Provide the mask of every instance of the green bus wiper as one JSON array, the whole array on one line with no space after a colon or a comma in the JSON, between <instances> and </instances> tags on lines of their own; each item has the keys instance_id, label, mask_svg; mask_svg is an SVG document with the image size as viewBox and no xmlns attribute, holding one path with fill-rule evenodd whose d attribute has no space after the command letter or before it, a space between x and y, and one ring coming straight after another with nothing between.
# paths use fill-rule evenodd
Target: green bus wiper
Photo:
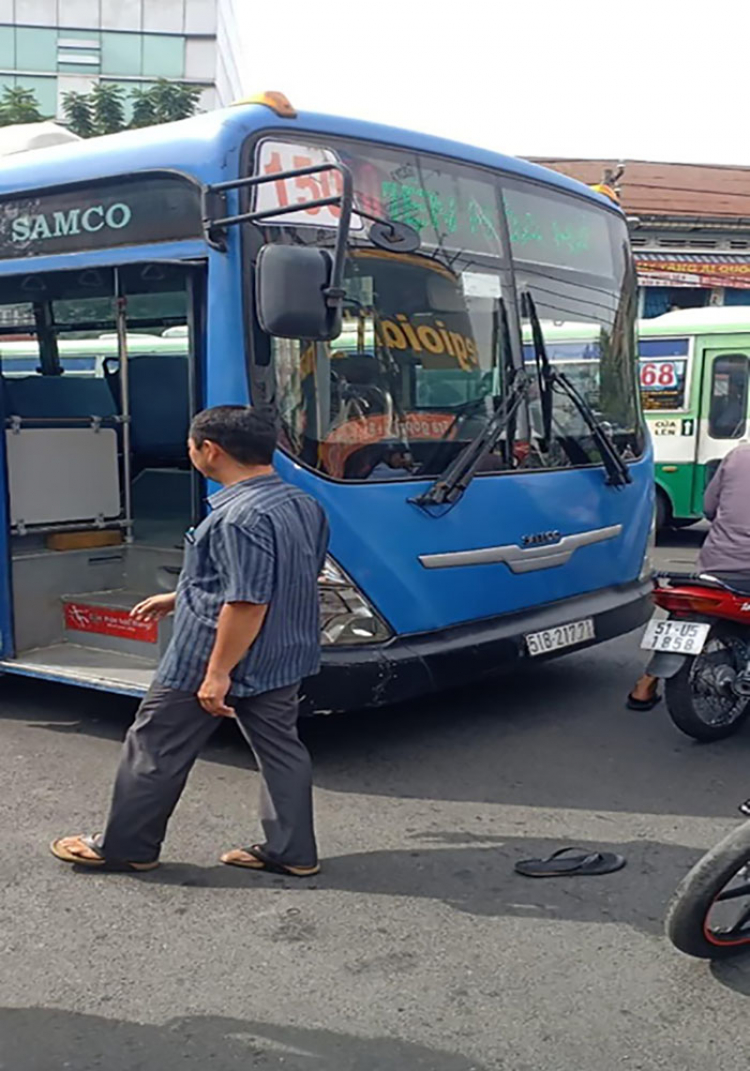
<instances>
[{"instance_id":1,"label":"green bus wiper","mask_svg":"<svg viewBox=\"0 0 750 1071\"><path fill-rule=\"evenodd\" d=\"M453 504L464 494L483 458L493 449L503 433L512 423L529 390L531 381L523 369L515 369L503 401L482 430L455 459L441 476L422 494L410 500L413 504L423 507Z\"/></svg>"},{"instance_id":2,"label":"green bus wiper","mask_svg":"<svg viewBox=\"0 0 750 1071\"><path fill-rule=\"evenodd\" d=\"M549 448L552 418L552 390L559 387L571 400L591 432L594 441L599 450L607 476L607 484L614 486L621 486L632 482L632 476L627 465L588 402L565 374L553 368L547 354L541 325L532 295L528 290L522 294L522 306L530 323L538 373L544 433Z\"/></svg>"}]
</instances>

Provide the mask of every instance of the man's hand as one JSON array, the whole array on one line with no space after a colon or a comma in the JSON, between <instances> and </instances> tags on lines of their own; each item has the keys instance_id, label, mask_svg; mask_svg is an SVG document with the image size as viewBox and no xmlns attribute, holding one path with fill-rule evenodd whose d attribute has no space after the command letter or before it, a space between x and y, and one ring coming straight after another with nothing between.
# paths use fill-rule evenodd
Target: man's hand
<instances>
[{"instance_id":1,"label":"man's hand","mask_svg":"<svg viewBox=\"0 0 750 1071\"><path fill-rule=\"evenodd\" d=\"M231 679L229 674L209 670L206 675L198 691L197 696L200 705L210 714L215 717L235 717L235 710L226 704L226 697L231 687Z\"/></svg>"},{"instance_id":2,"label":"man's hand","mask_svg":"<svg viewBox=\"0 0 750 1071\"><path fill-rule=\"evenodd\" d=\"M261 629L268 607L263 605L240 602L224 604L219 614L215 641L208 663L203 682L197 694L201 706L210 714L216 717L234 717L236 712L226 704L226 697L231 687L230 674L251 647Z\"/></svg>"},{"instance_id":3,"label":"man's hand","mask_svg":"<svg viewBox=\"0 0 750 1071\"><path fill-rule=\"evenodd\" d=\"M176 592L171 592L152 596L137 604L130 612L130 616L139 621L148 622L159 621L174 611L176 600Z\"/></svg>"}]
</instances>

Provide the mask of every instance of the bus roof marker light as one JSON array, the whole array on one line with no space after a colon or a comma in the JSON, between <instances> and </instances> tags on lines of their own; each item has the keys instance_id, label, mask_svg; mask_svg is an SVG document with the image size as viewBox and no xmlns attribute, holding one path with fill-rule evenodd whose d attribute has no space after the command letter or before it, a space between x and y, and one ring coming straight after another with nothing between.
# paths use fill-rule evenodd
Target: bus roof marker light
<instances>
[{"instance_id":1,"label":"bus roof marker light","mask_svg":"<svg viewBox=\"0 0 750 1071\"><path fill-rule=\"evenodd\" d=\"M282 93L277 91L266 91L266 92L242 99L234 102L234 106L253 104L260 105L270 108L275 114L282 118L295 119L298 113L286 96Z\"/></svg>"},{"instance_id":2,"label":"bus roof marker light","mask_svg":"<svg viewBox=\"0 0 750 1071\"><path fill-rule=\"evenodd\" d=\"M620 207L620 199L616 191L610 186L603 183L591 185L591 189L603 196L606 197Z\"/></svg>"}]
</instances>

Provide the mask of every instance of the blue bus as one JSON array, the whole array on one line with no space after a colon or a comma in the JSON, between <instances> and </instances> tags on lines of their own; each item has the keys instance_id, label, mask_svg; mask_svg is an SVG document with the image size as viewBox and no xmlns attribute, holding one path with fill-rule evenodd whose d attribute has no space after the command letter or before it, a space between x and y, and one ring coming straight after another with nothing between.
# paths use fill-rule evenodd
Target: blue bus
<instances>
[{"instance_id":1,"label":"blue bus","mask_svg":"<svg viewBox=\"0 0 750 1071\"><path fill-rule=\"evenodd\" d=\"M207 489L187 462L185 441L191 414L208 405L249 402L274 408L281 428L277 471L323 503L333 528L329 557L320 580L323 671L305 687L311 710L340 711L404 700L607 640L639 626L649 614L653 491L652 456L640 409L635 356L635 279L623 214L604 195L529 163L421 134L340 118L296 112L283 95L270 95L182 122L13 156L0 164L0 397L5 433L0 442L0 671L140 696L147 690L171 627L133 622L128 611L144 595L176 586L185 531L204 514ZM599 339L581 391L545 343L560 321L589 325Z\"/></svg>"}]
</instances>

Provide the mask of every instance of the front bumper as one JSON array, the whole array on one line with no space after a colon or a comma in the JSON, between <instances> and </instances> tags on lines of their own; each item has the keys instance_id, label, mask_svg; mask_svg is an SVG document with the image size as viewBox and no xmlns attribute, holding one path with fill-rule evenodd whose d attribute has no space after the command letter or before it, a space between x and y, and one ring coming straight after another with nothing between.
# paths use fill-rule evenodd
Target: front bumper
<instances>
[{"instance_id":1,"label":"front bumper","mask_svg":"<svg viewBox=\"0 0 750 1071\"><path fill-rule=\"evenodd\" d=\"M398 637L382 645L342 648L324 648L321 673L305 682L303 708L307 712L339 712L395 703L492 677L530 660L523 638L526 634L590 617L594 619L595 639L535 658L537 662L585 648L631 631L644 623L652 613L652 580L647 580L616 586L524 611L460 625L436 632Z\"/></svg>"}]
</instances>

